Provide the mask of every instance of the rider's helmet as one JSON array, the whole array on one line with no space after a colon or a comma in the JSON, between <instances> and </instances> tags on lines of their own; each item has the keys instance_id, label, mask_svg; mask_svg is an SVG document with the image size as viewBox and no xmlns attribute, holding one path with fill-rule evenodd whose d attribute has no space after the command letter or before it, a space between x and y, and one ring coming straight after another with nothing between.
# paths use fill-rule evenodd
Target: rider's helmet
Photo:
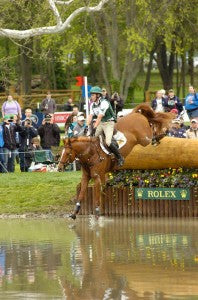
<instances>
[{"instance_id":1,"label":"rider's helmet","mask_svg":"<svg viewBox=\"0 0 198 300\"><path fill-rule=\"evenodd\" d=\"M100 88L101 87L95 86L91 88L90 93L93 94L91 93L96 94L102 94L102 89Z\"/></svg>"}]
</instances>

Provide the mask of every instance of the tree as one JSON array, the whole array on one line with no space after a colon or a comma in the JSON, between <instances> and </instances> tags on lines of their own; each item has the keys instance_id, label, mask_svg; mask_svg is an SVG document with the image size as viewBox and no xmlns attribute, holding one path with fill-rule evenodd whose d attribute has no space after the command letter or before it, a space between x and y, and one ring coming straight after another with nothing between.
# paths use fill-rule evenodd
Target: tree
<instances>
[{"instance_id":1,"label":"tree","mask_svg":"<svg viewBox=\"0 0 198 300\"><path fill-rule=\"evenodd\" d=\"M65 1L51 0L47 0L49 8L53 14L54 18L56 21L56 25L50 26L52 25L38 27L27 29L16 29L0 28L0 36L7 37L14 39L26 39L31 37L38 36L46 34L53 34L60 33L67 29L71 26L71 22L75 19L75 17L84 12L88 12L88 13L97 11L101 10L105 3L106 3L110 0L102 0L97 4L99 5L93 6L94 7L88 6L80 7L76 9L63 21L61 15L61 6L67 6L73 2L75 0ZM22 0L22 4L34 3L34 0L28 0L30 1ZM13 3L13 7L18 5L19 4L14 1Z\"/></svg>"},{"instance_id":2,"label":"tree","mask_svg":"<svg viewBox=\"0 0 198 300\"><path fill-rule=\"evenodd\" d=\"M164 0L160 1L152 0L136 0L136 22L131 27L127 28L129 39L131 43L131 48L133 53L136 53L143 57L148 57L149 54L155 51L154 59L156 60L165 90L173 87L173 71L175 64L175 56L183 56L193 45L197 44L197 28L198 22L197 15L198 11L197 0L186 1L184 0ZM185 69L183 66L181 72Z\"/></svg>"}]
</instances>

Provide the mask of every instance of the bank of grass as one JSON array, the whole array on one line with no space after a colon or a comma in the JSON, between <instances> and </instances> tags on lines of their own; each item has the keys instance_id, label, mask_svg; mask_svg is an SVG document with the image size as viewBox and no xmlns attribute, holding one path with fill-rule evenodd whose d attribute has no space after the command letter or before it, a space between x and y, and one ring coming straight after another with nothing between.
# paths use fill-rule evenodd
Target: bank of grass
<instances>
[{"instance_id":1,"label":"bank of grass","mask_svg":"<svg viewBox=\"0 0 198 300\"><path fill-rule=\"evenodd\" d=\"M65 172L61 173L57 172L47 173L39 173L35 172L31 173L21 173L16 170L16 173L10 174L0 174L0 214L26 214L34 213L38 214L59 213L68 213L71 205L71 199L75 194L77 185L80 181L81 175L81 171L73 172Z\"/></svg>"}]
</instances>

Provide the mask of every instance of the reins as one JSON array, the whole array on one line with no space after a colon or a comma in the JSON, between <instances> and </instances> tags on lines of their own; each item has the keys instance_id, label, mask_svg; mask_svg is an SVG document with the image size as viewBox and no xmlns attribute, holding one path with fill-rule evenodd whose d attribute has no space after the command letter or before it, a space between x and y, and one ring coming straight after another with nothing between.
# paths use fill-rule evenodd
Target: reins
<instances>
[{"instance_id":1,"label":"reins","mask_svg":"<svg viewBox=\"0 0 198 300\"><path fill-rule=\"evenodd\" d=\"M69 150L71 150L68 154L67 152L68 157L66 161L64 162L63 163L62 159L64 156L64 152L62 155L60 159L59 163L65 166L66 165L69 163L71 163L70 160L70 159L72 155L72 151L74 151L75 155L75 157L79 159L81 162L81 164L85 166L86 164L89 168L90 167L94 165L98 162L99 163L104 160L105 160L105 157L101 156L101 152L98 146L98 142L92 141L90 138L90 149L92 145L92 143L96 150L95 153L97 154L98 158L93 161L95 162L90 162L91 154L90 157L87 158L87 162L83 162L82 159L84 157L88 154L89 154L89 148L88 146L85 153L79 153L79 154L73 149L71 140L72 139L68 138L68 143L64 148L64 149L69 148Z\"/></svg>"}]
</instances>

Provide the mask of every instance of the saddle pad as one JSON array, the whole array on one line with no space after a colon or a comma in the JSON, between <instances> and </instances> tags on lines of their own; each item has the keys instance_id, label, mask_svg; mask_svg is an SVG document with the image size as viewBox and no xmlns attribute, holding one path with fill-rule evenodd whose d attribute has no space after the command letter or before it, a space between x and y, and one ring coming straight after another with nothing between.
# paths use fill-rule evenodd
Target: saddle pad
<instances>
[{"instance_id":1,"label":"saddle pad","mask_svg":"<svg viewBox=\"0 0 198 300\"><path fill-rule=\"evenodd\" d=\"M114 136L113 134L113 137L117 142L119 146L119 150L120 149L126 144L127 140L125 136L122 132L118 131L117 132ZM104 145L103 141L102 136L99 136L100 141L100 145L102 149L106 154L111 155L111 151L110 153L109 151Z\"/></svg>"}]
</instances>

